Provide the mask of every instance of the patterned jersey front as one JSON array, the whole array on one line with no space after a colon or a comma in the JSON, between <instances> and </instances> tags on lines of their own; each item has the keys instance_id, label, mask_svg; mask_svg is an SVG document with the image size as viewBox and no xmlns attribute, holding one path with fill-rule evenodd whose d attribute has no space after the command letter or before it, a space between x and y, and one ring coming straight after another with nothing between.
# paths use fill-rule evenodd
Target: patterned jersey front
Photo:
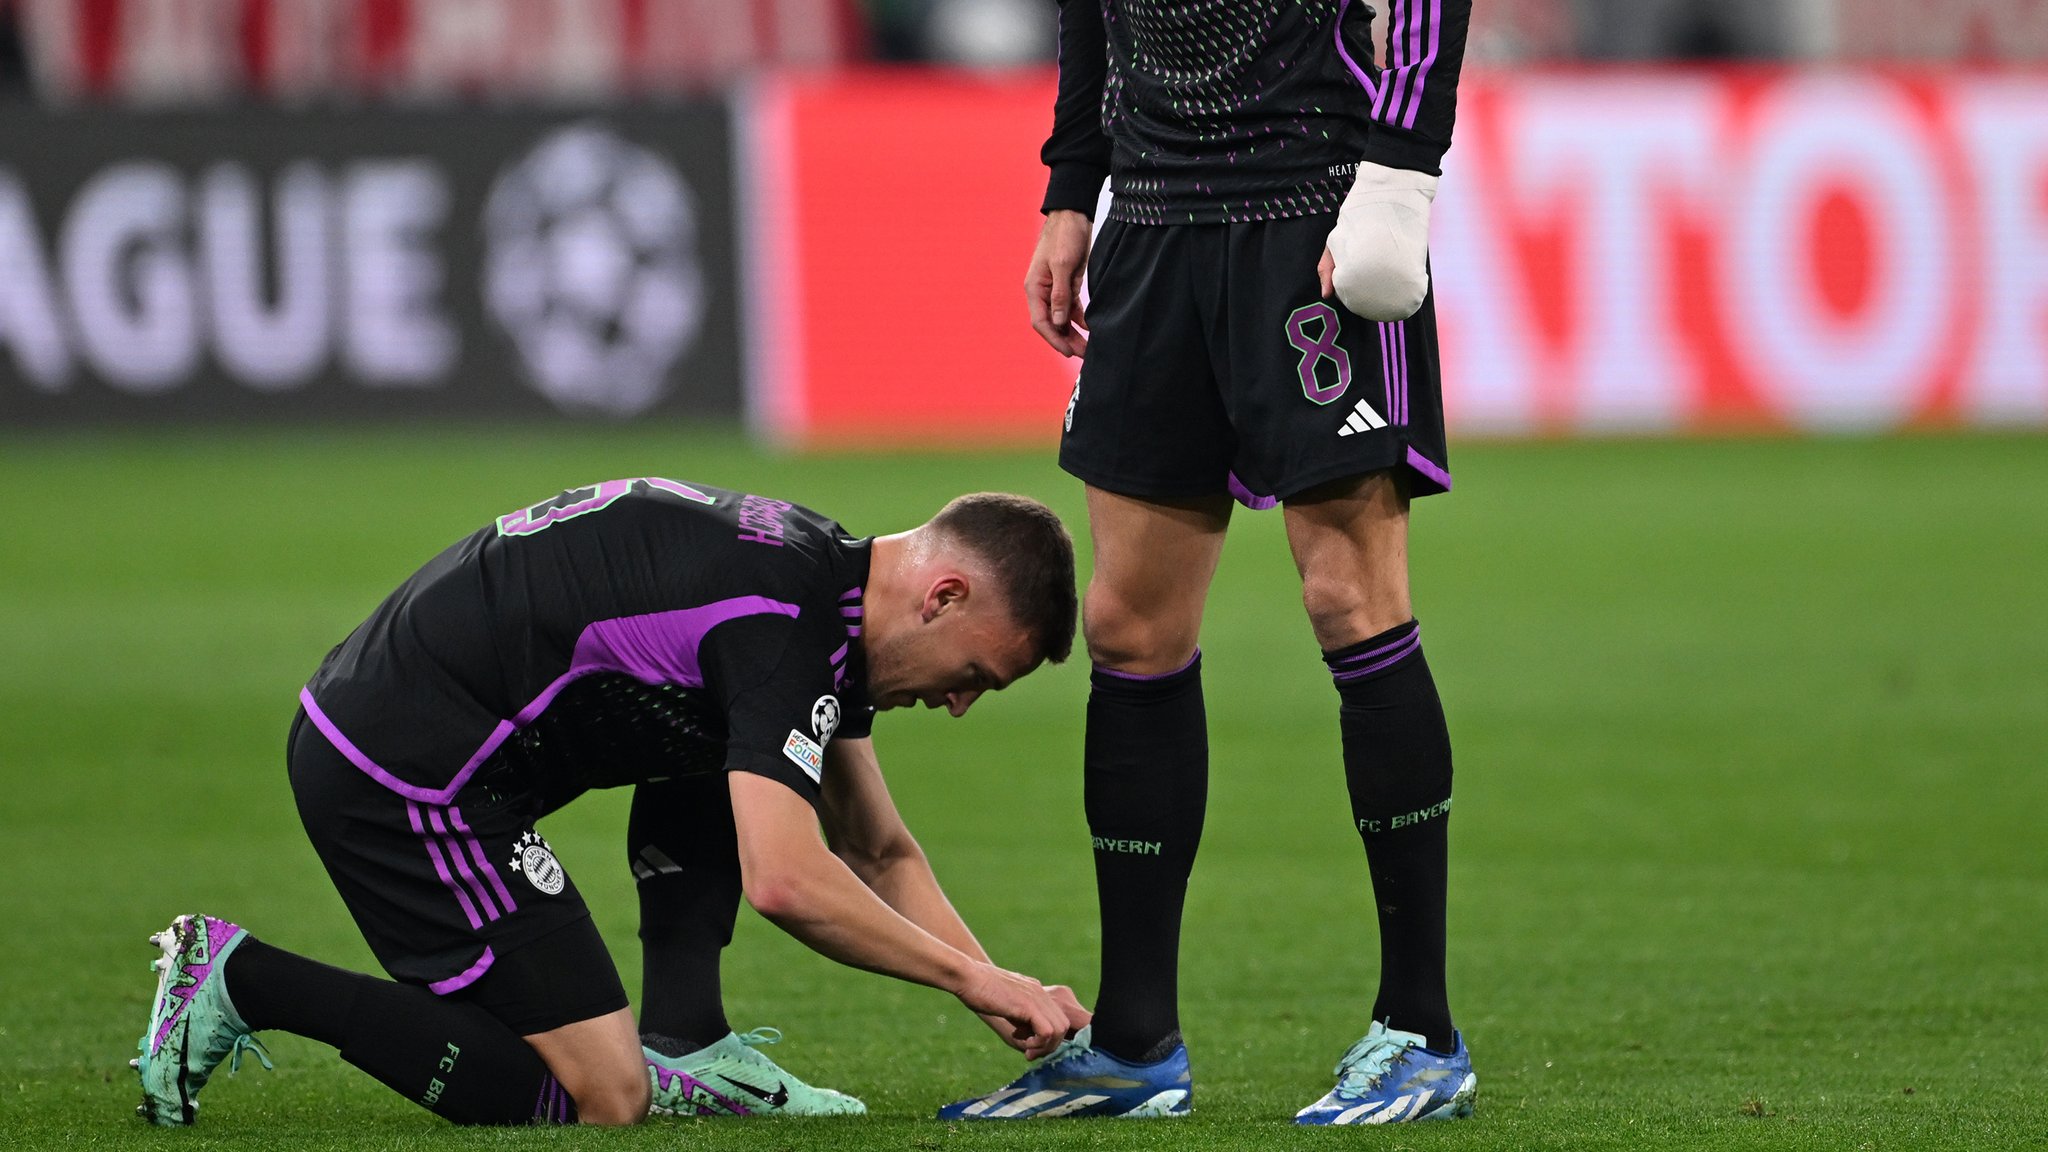
<instances>
[{"instance_id":1,"label":"patterned jersey front","mask_svg":"<svg viewBox=\"0 0 2048 1152\"><path fill-rule=\"evenodd\" d=\"M1112 177L1112 218L1139 224L1216 223L1334 213L1348 191L1359 160L1434 173L1449 142L1471 0L1393 0L1385 69L1376 60L1370 28L1375 12L1364 0L1061 0L1060 81L1054 129L1041 156L1053 171L1045 206L1091 212L1105 171Z\"/></svg>"},{"instance_id":2,"label":"patterned jersey front","mask_svg":"<svg viewBox=\"0 0 2048 1152\"><path fill-rule=\"evenodd\" d=\"M765 774L818 801L825 747L834 736L866 737L872 724L859 634L870 541L848 537L836 523L784 501L658 477L592 484L510 513L452 546L401 585L326 660L300 696L308 717L355 766L409 799L444 804L487 762L508 761L554 793L722 770Z\"/></svg>"}]
</instances>

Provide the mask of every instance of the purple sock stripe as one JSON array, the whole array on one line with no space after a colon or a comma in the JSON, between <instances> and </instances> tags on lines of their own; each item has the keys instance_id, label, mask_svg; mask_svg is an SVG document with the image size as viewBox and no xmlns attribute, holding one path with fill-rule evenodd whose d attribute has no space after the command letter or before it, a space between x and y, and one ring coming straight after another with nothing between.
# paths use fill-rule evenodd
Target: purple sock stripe
<instances>
[{"instance_id":1,"label":"purple sock stripe","mask_svg":"<svg viewBox=\"0 0 2048 1152\"><path fill-rule=\"evenodd\" d=\"M1416 624L1410 631L1400 637L1372 650L1340 658L1330 665L1334 671L1343 665L1349 665L1371 660L1409 642L1419 635L1419 624Z\"/></svg>"},{"instance_id":2,"label":"purple sock stripe","mask_svg":"<svg viewBox=\"0 0 2048 1152\"><path fill-rule=\"evenodd\" d=\"M1358 668L1333 673L1333 679L1339 683L1361 678L1385 669L1401 662L1420 649L1419 630L1398 646L1399 650L1374 663Z\"/></svg>"},{"instance_id":3,"label":"purple sock stripe","mask_svg":"<svg viewBox=\"0 0 2048 1152\"><path fill-rule=\"evenodd\" d=\"M1193 654L1183 665L1168 673L1148 675L1125 672L1098 664L1093 665L1093 670L1118 679L1137 682L1159 681L1182 674L1195 665L1202 653L1198 645Z\"/></svg>"},{"instance_id":4,"label":"purple sock stripe","mask_svg":"<svg viewBox=\"0 0 2048 1152\"><path fill-rule=\"evenodd\" d=\"M461 845L444 821L441 808L429 807L427 813L429 824L452 860L457 872L476 898L478 905L487 921L494 921L503 915L496 903L492 900L485 885L471 870Z\"/></svg>"},{"instance_id":5,"label":"purple sock stripe","mask_svg":"<svg viewBox=\"0 0 2048 1152\"><path fill-rule=\"evenodd\" d=\"M456 897L473 929L480 929L484 921L478 914L474 905L450 872L436 842L427 832L420 816L417 804L409 801L407 807L412 828L424 844L442 882Z\"/></svg>"},{"instance_id":6,"label":"purple sock stripe","mask_svg":"<svg viewBox=\"0 0 2048 1152\"><path fill-rule=\"evenodd\" d=\"M444 996L467 987L485 974L495 961L495 956L491 948L487 945L479 959L463 972L444 980L430 983L427 988L435 994Z\"/></svg>"},{"instance_id":7,"label":"purple sock stripe","mask_svg":"<svg viewBox=\"0 0 2048 1152\"><path fill-rule=\"evenodd\" d=\"M1374 663L1361 667L1333 673L1333 680L1340 683L1362 678L1383 670L1403 661L1420 649L1419 635L1415 635L1401 645L1397 651Z\"/></svg>"},{"instance_id":8,"label":"purple sock stripe","mask_svg":"<svg viewBox=\"0 0 2048 1152\"><path fill-rule=\"evenodd\" d=\"M1446 493L1452 489L1452 478L1448 471L1430 461L1412 446L1407 449L1407 462L1409 466L1438 484Z\"/></svg>"},{"instance_id":9,"label":"purple sock stripe","mask_svg":"<svg viewBox=\"0 0 2048 1152\"><path fill-rule=\"evenodd\" d=\"M452 825L464 838L471 856L480 871L490 882L503 908L509 913L517 910L517 905L495 866L488 861L475 834L464 822L458 808L450 807L448 811Z\"/></svg>"},{"instance_id":10,"label":"purple sock stripe","mask_svg":"<svg viewBox=\"0 0 2048 1152\"><path fill-rule=\"evenodd\" d=\"M1342 30L1344 16L1351 0L1340 0L1338 18L1333 28L1333 38L1338 55L1348 69L1358 81L1376 108L1381 95L1380 88L1350 54L1343 41Z\"/></svg>"}]
</instances>

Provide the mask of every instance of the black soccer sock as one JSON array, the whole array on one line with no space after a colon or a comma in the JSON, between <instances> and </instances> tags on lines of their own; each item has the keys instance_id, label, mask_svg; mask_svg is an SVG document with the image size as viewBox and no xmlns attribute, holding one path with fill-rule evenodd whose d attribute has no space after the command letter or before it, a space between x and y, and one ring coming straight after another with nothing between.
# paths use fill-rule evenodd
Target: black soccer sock
<instances>
[{"instance_id":1,"label":"black soccer sock","mask_svg":"<svg viewBox=\"0 0 2048 1152\"><path fill-rule=\"evenodd\" d=\"M513 1030L477 1005L445 999L427 990L329 966L246 938L229 957L223 974L230 1002L252 1031L283 1030L337 1047L343 1059L397 1092L459 1125L495 1125L575 1121L574 1106L533 1048Z\"/></svg>"},{"instance_id":2,"label":"black soccer sock","mask_svg":"<svg viewBox=\"0 0 2048 1152\"><path fill-rule=\"evenodd\" d=\"M1365 847L1377 907L1381 945L1380 987L1371 1014L1390 1026L1427 1036L1430 1048L1448 1052L1455 1042L1445 982L1448 821L1452 790L1452 751L1440 699L1420 645L1419 625L1413 620L1362 642L1324 655L1341 697L1340 719L1344 763L1353 816Z\"/></svg>"},{"instance_id":3,"label":"black soccer sock","mask_svg":"<svg viewBox=\"0 0 2048 1152\"><path fill-rule=\"evenodd\" d=\"M742 889L728 784L722 775L680 778L636 787L629 821L628 840L640 904L643 959L642 1033L650 1048L677 1056L714 1043L732 1030L722 1007L720 954L732 939Z\"/></svg>"},{"instance_id":4,"label":"black soccer sock","mask_svg":"<svg viewBox=\"0 0 2048 1152\"><path fill-rule=\"evenodd\" d=\"M1163 676L1139 677L1098 667L1092 672L1084 741L1085 809L1093 840L1101 926L1101 982L1093 1024L1093 1044L1125 1060L1150 1061L1164 1055L1156 1050L1177 1033L1177 956L1183 904L1204 821L1209 764L1199 650L1184 669Z\"/></svg>"}]
</instances>

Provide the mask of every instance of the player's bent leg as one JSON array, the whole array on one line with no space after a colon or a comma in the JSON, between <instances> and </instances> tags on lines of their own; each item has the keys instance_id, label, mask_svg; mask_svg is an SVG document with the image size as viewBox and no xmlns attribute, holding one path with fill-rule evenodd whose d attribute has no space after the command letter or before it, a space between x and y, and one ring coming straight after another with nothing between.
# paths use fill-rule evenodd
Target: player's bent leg
<instances>
[{"instance_id":1,"label":"player's bent leg","mask_svg":"<svg viewBox=\"0 0 2048 1152\"><path fill-rule=\"evenodd\" d=\"M160 947L158 992L136 1065L145 1091L141 1115L156 1124L184 1125L196 1119L198 1092L224 1059L232 1072L246 1051L264 1055L252 1036L259 1031L286 1031L336 1047L343 1059L394 1090L458 1125L571 1121L575 1110L534 1049L486 1009L421 988L343 970L271 947L226 920L197 914L181 917L151 940Z\"/></svg>"},{"instance_id":2,"label":"player's bent leg","mask_svg":"<svg viewBox=\"0 0 2048 1152\"><path fill-rule=\"evenodd\" d=\"M1372 1030L1339 1062L1337 1088L1297 1116L1302 1123L1383 1123L1469 1114L1477 1082L1451 1018L1445 980L1445 919L1452 762L1447 725L1410 605L1407 571L1407 498L1396 473L1378 473L1317 488L1287 503L1287 531L1303 584L1304 603L1339 695L1343 757L1354 824L1366 850L1381 940L1380 986L1371 1008Z\"/></svg>"},{"instance_id":3,"label":"player's bent leg","mask_svg":"<svg viewBox=\"0 0 2048 1152\"><path fill-rule=\"evenodd\" d=\"M834 1090L815 1087L794 1076L757 1049L780 1041L781 1033L775 1028L758 1028L746 1033L729 1033L712 1043L686 1051L663 1051L658 1036L644 1049L647 1077L652 1090L652 1110L659 1114L747 1116L829 1116L866 1114L866 1105L858 1099Z\"/></svg>"},{"instance_id":4,"label":"player's bent leg","mask_svg":"<svg viewBox=\"0 0 2048 1152\"><path fill-rule=\"evenodd\" d=\"M648 1116L650 1101L649 1084L632 1010L623 1008L599 1017L583 1020L524 1037L573 1101L580 1122L601 1125L631 1125Z\"/></svg>"}]
</instances>

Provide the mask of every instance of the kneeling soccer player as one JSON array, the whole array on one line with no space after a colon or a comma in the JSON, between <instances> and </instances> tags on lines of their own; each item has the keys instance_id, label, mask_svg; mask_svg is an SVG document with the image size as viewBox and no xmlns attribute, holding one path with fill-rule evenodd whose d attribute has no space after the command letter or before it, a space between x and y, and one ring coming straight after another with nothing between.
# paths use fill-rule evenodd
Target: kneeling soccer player
<instances>
[{"instance_id":1,"label":"kneeling soccer player","mask_svg":"<svg viewBox=\"0 0 2048 1152\"><path fill-rule=\"evenodd\" d=\"M963 715L977 698L1069 653L1077 619L1072 543L1055 515L1034 500L992 493L959 498L911 532L862 540L790 503L652 477L582 487L501 518L429 561L332 652L303 691L288 745L289 776L309 838L392 983L268 947L225 919L187 914L158 935L160 983L139 1059L144 1117L158 1124L191 1124L198 1091L224 1058L237 1065L258 1031L279 1029L325 1042L377 1080L456 1123L635 1122L649 1113L826 1114L864 1112L858 1099L805 1084L755 1050L773 1031L734 1035L722 1014L717 968L741 899L816 950L841 962L950 991L1026 1056L1042 1057L1089 1019L1070 992L993 966L947 900L887 792L869 736L873 711L922 703ZM582 898L534 824L590 788L635 786L629 837L642 906L646 985L640 1026Z\"/></svg>"}]
</instances>

